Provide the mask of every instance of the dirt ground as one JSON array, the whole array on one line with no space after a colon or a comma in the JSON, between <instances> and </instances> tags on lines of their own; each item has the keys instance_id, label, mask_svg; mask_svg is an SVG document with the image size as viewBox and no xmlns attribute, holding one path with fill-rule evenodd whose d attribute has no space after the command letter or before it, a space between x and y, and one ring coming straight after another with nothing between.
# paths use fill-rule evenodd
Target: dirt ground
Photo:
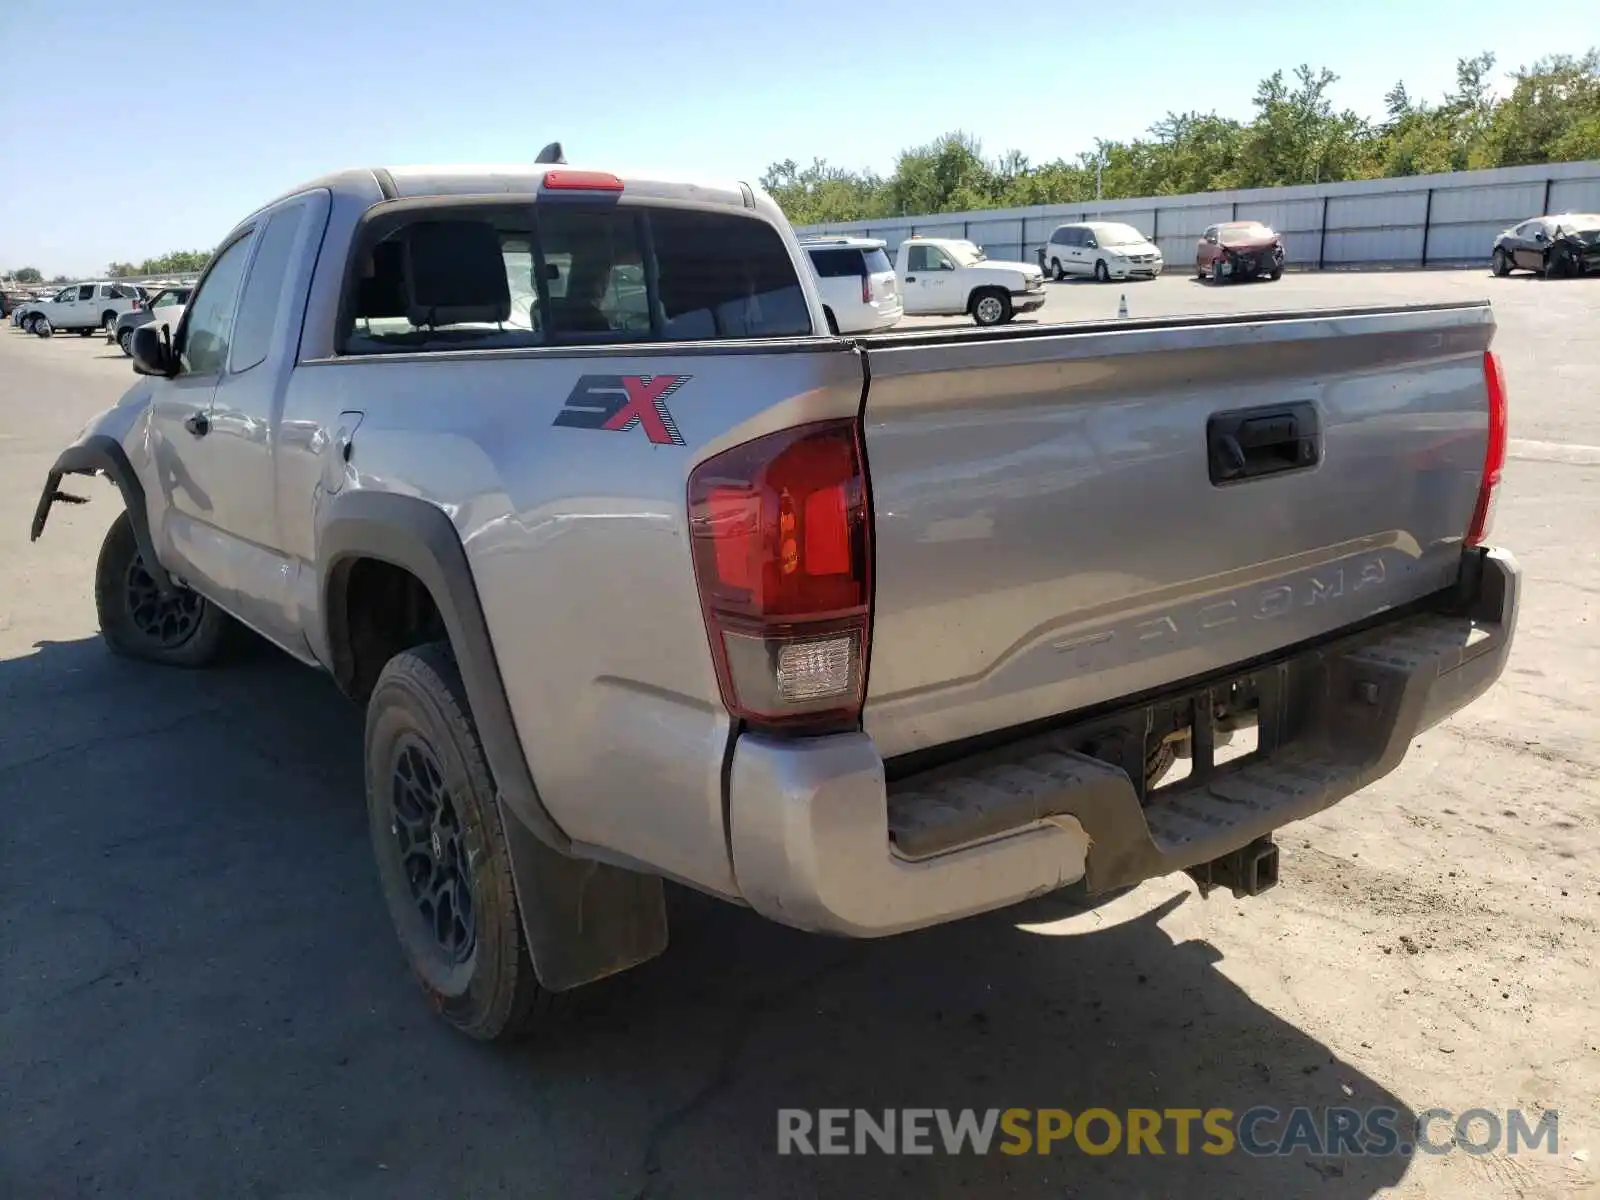
<instances>
[{"instance_id":1,"label":"dirt ground","mask_svg":"<svg viewBox=\"0 0 1600 1200\"><path fill-rule=\"evenodd\" d=\"M1122 293L1134 314L1492 295L1511 394L1513 444L1494 537L1523 563L1525 601L1508 674L1482 701L1419 740L1402 768L1373 788L1283 833L1282 885L1256 900L1202 899L1182 877L1153 882L1091 913L1057 899L874 945L806 937L697 895L672 892L672 946L662 959L593 990L560 1037L506 1052L470 1044L432 1018L405 974L369 862L360 774L360 719L321 678L270 653L203 675L153 671L110 659L97 644L89 579L115 493L89 482L90 506L56 510L45 539L30 546L25 529L54 453L129 383L126 360L99 340L0 333L0 1196L107 1196L1042 1197L1600 1197L1600 874L1593 851L1600 782L1600 281L1492 280L1483 272L1289 276L1279 283L1218 290L1177 277L1127 287L1059 284L1044 317L1111 316ZM779 1157L778 1108L1252 1108L1493 1110L1559 1113L1558 1150L1377 1157L1087 1156L1068 1146L1047 1156Z\"/></svg>"}]
</instances>

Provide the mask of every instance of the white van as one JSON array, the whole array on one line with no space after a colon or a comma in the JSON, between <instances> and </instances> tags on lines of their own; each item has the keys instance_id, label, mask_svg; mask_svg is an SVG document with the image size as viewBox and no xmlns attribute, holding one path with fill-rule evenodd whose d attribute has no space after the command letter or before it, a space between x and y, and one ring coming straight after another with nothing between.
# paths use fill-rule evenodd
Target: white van
<instances>
[{"instance_id":1,"label":"white van","mask_svg":"<svg viewBox=\"0 0 1600 1200\"><path fill-rule=\"evenodd\" d=\"M1160 249L1133 226L1121 223L1093 221L1062 225L1054 231L1046 248L1045 265L1051 276L1058 281L1070 275L1091 276L1101 283L1112 279L1155 278L1161 274L1164 264Z\"/></svg>"}]
</instances>

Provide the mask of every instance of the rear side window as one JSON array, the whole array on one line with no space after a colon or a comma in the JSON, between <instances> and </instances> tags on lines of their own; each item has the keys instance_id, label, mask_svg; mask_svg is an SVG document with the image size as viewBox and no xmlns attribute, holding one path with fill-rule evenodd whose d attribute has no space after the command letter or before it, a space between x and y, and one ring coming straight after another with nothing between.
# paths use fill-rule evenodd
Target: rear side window
<instances>
[{"instance_id":1,"label":"rear side window","mask_svg":"<svg viewBox=\"0 0 1600 1200\"><path fill-rule=\"evenodd\" d=\"M879 274L892 273L894 268L885 250L881 248L875 248L862 252L867 274Z\"/></svg>"},{"instance_id":2,"label":"rear side window","mask_svg":"<svg viewBox=\"0 0 1600 1200\"><path fill-rule=\"evenodd\" d=\"M807 336L812 333L810 315L793 261L779 232L764 221L736 214L612 204L589 206L570 203L427 209L410 213L374 215L360 241L343 307L340 353L352 354L678 340Z\"/></svg>"},{"instance_id":3,"label":"rear side window","mask_svg":"<svg viewBox=\"0 0 1600 1200\"><path fill-rule=\"evenodd\" d=\"M823 278L857 277L866 274L861 251L854 249L809 250L810 257L818 275Z\"/></svg>"},{"instance_id":4,"label":"rear side window","mask_svg":"<svg viewBox=\"0 0 1600 1200\"><path fill-rule=\"evenodd\" d=\"M297 204L272 215L264 230L241 295L233 332L230 369L234 375L248 370L264 361L269 349L294 246L305 209L303 205Z\"/></svg>"}]
</instances>

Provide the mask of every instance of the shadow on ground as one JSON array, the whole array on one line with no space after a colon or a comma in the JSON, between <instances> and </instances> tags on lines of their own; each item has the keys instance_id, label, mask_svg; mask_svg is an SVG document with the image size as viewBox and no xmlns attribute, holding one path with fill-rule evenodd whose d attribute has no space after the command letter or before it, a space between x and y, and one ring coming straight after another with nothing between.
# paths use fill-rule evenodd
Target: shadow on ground
<instances>
[{"instance_id":1,"label":"shadow on ground","mask_svg":"<svg viewBox=\"0 0 1600 1200\"><path fill-rule=\"evenodd\" d=\"M49 644L0 665L0 980L6 1123L0 1137L0 1189L11 1195L455 1196L784 1197L794 1196L1369 1197L1399 1181L1405 1160L1212 1157L1089 1156L1063 1145L1048 1156L796 1158L776 1155L778 1108L1208 1108L1404 1106L1324 1046L1255 1003L1217 969L1218 952L1203 942L1173 944L1154 913L1066 938L1017 928L1063 915L1059 900L873 945L809 937L691 893L673 892L673 945L664 958L587 992L569 1023L539 1043L503 1050L471 1044L431 1017L403 969L373 878L362 795L359 715L320 677L265 651L223 671L192 674L122 664L88 641Z\"/></svg>"}]
</instances>

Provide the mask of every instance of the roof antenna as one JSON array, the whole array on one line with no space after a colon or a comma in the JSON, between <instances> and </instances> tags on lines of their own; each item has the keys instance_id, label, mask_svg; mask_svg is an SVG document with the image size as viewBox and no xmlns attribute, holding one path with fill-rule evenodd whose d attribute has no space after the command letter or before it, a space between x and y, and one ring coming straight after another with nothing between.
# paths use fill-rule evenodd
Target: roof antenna
<instances>
[{"instance_id":1,"label":"roof antenna","mask_svg":"<svg viewBox=\"0 0 1600 1200\"><path fill-rule=\"evenodd\" d=\"M536 164L556 164L565 165L566 161L561 142L552 142L544 147L539 153L534 160Z\"/></svg>"}]
</instances>

